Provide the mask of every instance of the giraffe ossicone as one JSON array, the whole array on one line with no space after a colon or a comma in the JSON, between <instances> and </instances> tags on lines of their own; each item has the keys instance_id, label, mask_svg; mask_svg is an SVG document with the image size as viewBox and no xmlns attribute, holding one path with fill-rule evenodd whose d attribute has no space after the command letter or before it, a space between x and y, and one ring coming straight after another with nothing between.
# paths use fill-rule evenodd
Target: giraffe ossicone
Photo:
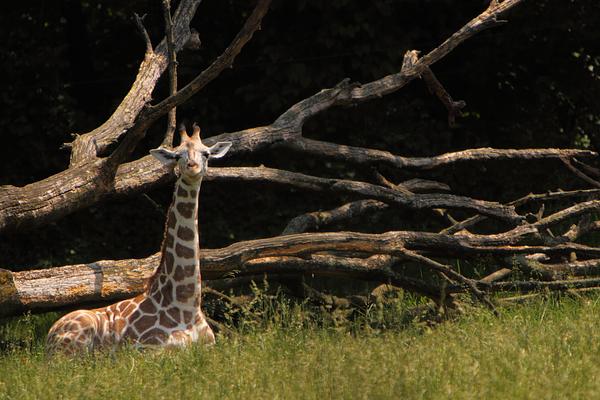
<instances>
[{"instance_id":1,"label":"giraffe ossicone","mask_svg":"<svg viewBox=\"0 0 600 400\"><path fill-rule=\"evenodd\" d=\"M200 128L194 123L193 134L189 137L183 124L180 128L181 144L174 149L158 148L149 152L161 162L171 167L178 166L179 174L173 194L173 200L168 212L159 266L148 281L144 293L100 309L74 311L62 317L51 328L47 337L46 348L49 353L59 352L67 354L74 354L102 348L113 348L123 343L129 343L137 347L181 347L196 342L211 344L215 343L215 337L201 309L201 275L199 262L198 195L202 178L207 173L208 159L223 157L231 147L231 142L219 142L209 147L203 144L200 138Z\"/></svg>"}]
</instances>

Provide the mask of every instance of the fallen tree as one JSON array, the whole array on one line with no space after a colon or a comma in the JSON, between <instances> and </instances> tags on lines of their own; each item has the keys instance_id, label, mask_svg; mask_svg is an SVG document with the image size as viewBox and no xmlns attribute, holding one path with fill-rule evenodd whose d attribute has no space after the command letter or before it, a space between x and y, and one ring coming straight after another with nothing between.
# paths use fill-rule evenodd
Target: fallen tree
<instances>
[{"instance_id":1,"label":"fallen tree","mask_svg":"<svg viewBox=\"0 0 600 400\"><path fill-rule=\"evenodd\" d=\"M598 157L590 150L545 148L517 149L476 148L429 157L407 157L381 150L337 144L303 137L305 121L336 106L346 106L375 99L397 91L420 77L448 111L448 124L454 124L466 102L453 100L430 68L467 39L502 22L498 18L524 0L490 1L490 6L422 58L416 50L407 51L400 70L363 85L346 79L291 106L269 125L213 136L204 141L209 145L225 140L233 142L230 158L282 147L301 156L316 156L353 165L424 171L448 167L456 163L522 160L560 160L574 174L596 188L591 189L530 194L507 204L446 193L452 189L441 182L415 179L395 184L376 171L373 182L316 176L267 167L226 167L210 169L205 180L257 182L292 187L298 190L347 195L355 200L328 211L309 212L291 220L280 236L235 243L222 249L204 250L201 263L208 286L215 289L246 284L250 278L305 275L344 277L394 285L427 297L442 305L456 293L466 293L493 308L489 293L508 290L525 292L543 288L552 290L597 287L600 269L600 248L581 244L586 234L598 230L600 224L592 219L600 208L600 185L596 170L580 160ZM154 48L140 18L136 20L147 46L135 83L111 117L97 129L77 136L70 145L71 161L67 170L22 187L0 186L0 233L4 234L47 224L73 212L108 199L131 196L172 182L174 176L150 156L126 162L147 131L160 117L170 114L163 144L172 146L176 107L184 103L227 68L260 27L271 0L259 0L234 40L213 63L183 88L178 89L176 53L195 39L189 24L200 1L182 0L172 18L168 0L164 2L166 37ZM87 302L96 303L131 297L143 290L143 283L158 264L158 253L143 259L110 260L20 272L0 271L0 317L31 310L49 310ZM450 223L442 232L395 231L377 234L354 232L313 233L320 227L332 224L343 225L358 215L367 215L391 208L426 210ZM468 277L455 269L452 260L482 257L489 257L493 270L483 277ZM170 95L155 105L149 103L158 78L169 68ZM510 229L481 235L469 232L490 217L501 222ZM407 264L428 271L427 279L402 272ZM564 208L544 216L544 203L558 201ZM460 222L452 217L453 209L473 215ZM537 214L522 210L540 202L542 206Z\"/></svg>"}]
</instances>

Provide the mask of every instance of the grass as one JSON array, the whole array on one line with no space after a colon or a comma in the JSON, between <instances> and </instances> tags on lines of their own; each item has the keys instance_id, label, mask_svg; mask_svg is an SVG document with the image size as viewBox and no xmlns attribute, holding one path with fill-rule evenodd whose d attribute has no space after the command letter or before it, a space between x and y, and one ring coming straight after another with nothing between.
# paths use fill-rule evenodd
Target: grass
<instances>
[{"instance_id":1,"label":"grass","mask_svg":"<svg viewBox=\"0 0 600 400\"><path fill-rule=\"evenodd\" d=\"M71 360L61 358L48 360L44 357L42 345L43 333L57 315L29 316L0 324L0 338L19 345L0 354L0 399L94 399L231 398L318 399L324 398L361 399L413 398L420 399L529 399L598 398L600 394L600 296L581 298L552 298L502 309L500 317L495 317L485 310L473 309L466 316L431 327L417 322L407 323L399 317L406 302L391 308L375 307L346 324L330 317L318 319L308 318L304 307L271 303L260 318L246 318L231 335L219 338L217 345L208 349L197 347L185 350L154 352L139 352L129 349Z\"/></svg>"}]
</instances>

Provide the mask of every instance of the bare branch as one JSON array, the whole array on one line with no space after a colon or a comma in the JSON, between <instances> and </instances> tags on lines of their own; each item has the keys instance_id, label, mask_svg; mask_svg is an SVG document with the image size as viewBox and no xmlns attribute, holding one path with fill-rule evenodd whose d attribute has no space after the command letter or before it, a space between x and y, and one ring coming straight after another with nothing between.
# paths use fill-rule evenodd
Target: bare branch
<instances>
[{"instance_id":1,"label":"bare branch","mask_svg":"<svg viewBox=\"0 0 600 400\"><path fill-rule=\"evenodd\" d=\"M575 156L584 157L594 157L598 154L589 150L567 149L504 149L484 148L472 149L449 153L431 157L406 157L395 155L387 151L342 145L299 137L275 142L277 146L288 148L296 151L358 164L376 165L381 164L389 165L396 168L403 168L419 170L428 170L445 166L460 162L521 159L519 160L556 159ZM238 137L238 141L243 141L244 137Z\"/></svg>"},{"instance_id":2,"label":"bare branch","mask_svg":"<svg viewBox=\"0 0 600 400\"><path fill-rule=\"evenodd\" d=\"M597 178L600 178L600 169L591 166L580 161L575 158L572 158L572 162L574 163L583 170L587 174Z\"/></svg>"},{"instance_id":3,"label":"bare branch","mask_svg":"<svg viewBox=\"0 0 600 400\"><path fill-rule=\"evenodd\" d=\"M333 106L344 105L366 101L395 92L423 73L423 71L445 56L466 40L480 32L499 23L496 18L524 0L507 0L497 6L489 8L481 14L470 21L436 48L417 61L415 61L417 52L413 50L408 52L405 56L403 65L400 72L388 75L380 79L366 84L350 83L346 79L333 88L325 89L314 95L296 104L276 120L274 125L278 127L286 127L291 132L300 133L305 120Z\"/></svg>"},{"instance_id":4,"label":"bare branch","mask_svg":"<svg viewBox=\"0 0 600 400\"><path fill-rule=\"evenodd\" d=\"M177 90L177 54L174 45L173 27L170 8L170 0L164 0L162 1L165 24L166 38L169 60L169 95L172 96L176 94ZM167 127L165 137L162 144L166 146L173 146L173 137L176 127L176 107L174 107L168 112Z\"/></svg>"},{"instance_id":5,"label":"bare branch","mask_svg":"<svg viewBox=\"0 0 600 400\"><path fill-rule=\"evenodd\" d=\"M493 304L482 291L478 289L476 280L467 278L450 267L450 266L442 264L436 261L410 250L402 249L401 248L400 253L407 258L425 265L434 270L441 273L452 280L461 284L465 285L472 294L496 313L497 312Z\"/></svg>"},{"instance_id":6,"label":"bare branch","mask_svg":"<svg viewBox=\"0 0 600 400\"><path fill-rule=\"evenodd\" d=\"M475 210L479 213L497 218L516 224L521 223L524 219L515 212L513 207L500 205L496 203L473 199L466 197L447 194L407 194L394 190L364 182L336 179L323 178L292 172L263 167L255 168L240 167L236 168L212 168L204 179L211 180L215 179L236 181L241 180L248 181L248 180L289 185L306 190L342 193L366 197L415 209L448 208Z\"/></svg>"},{"instance_id":7,"label":"bare branch","mask_svg":"<svg viewBox=\"0 0 600 400\"><path fill-rule=\"evenodd\" d=\"M361 200L345 204L332 210L324 211L318 211L300 215L292 219L283 230L282 235L300 233L317 230L325 226L345 221L375 211L386 209L388 205L380 201L368 199L370 200Z\"/></svg>"},{"instance_id":8,"label":"bare branch","mask_svg":"<svg viewBox=\"0 0 600 400\"><path fill-rule=\"evenodd\" d=\"M569 157L561 157L562 162L567 166L567 168L577 176L597 188L600 188L600 182L599 182L585 174L574 166L572 164L570 161Z\"/></svg>"},{"instance_id":9,"label":"bare branch","mask_svg":"<svg viewBox=\"0 0 600 400\"><path fill-rule=\"evenodd\" d=\"M518 291L524 293L543 290L562 291L568 291L573 289L592 288L600 288L600 278L592 278L594 279L589 279L546 281L523 281L501 282L497 282L490 285L490 289L493 291Z\"/></svg>"},{"instance_id":10,"label":"bare branch","mask_svg":"<svg viewBox=\"0 0 600 400\"><path fill-rule=\"evenodd\" d=\"M153 53L153 47L149 36L148 33L143 24L143 20L145 19L146 15L146 14L142 15L141 17L136 13L134 13L134 19L140 33L145 42L146 46L146 53Z\"/></svg>"},{"instance_id":11,"label":"bare branch","mask_svg":"<svg viewBox=\"0 0 600 400\"><path fill-rule=\"evenodd\" d=\"M149 107L141 118L154 121L174 107L185 102L201 89L218 76L224 69L232 66L235 59L245 45L252 37L255 32L260 29L262 19L266 14L270 6L271 0L259 0L255 8L240 31L236 36L231 43L217 59L207 68L189 83L175 94L162 101L157 105Z\"/></svg>"},{"instance_id":12,"label":"bare branch","mask_svg":"<svg viewBox=\"0 0 600 400\"><path fill-rule=\"evenodd\" d=\"M533 225L540 230L544 229L562 222L568 219L600 210L600 200L593 200L582 203L580 203L555 213L547 217L543 218L537 222L533 224Z\"/></svg>"},{"instance_id":13,"label":"bare branch","mask_svg":"<svg viewBox=\"0 0 600 400\"><path fill-rule=\"evenodd\" d=\"M532 245L530 233L535 232L535 226L520 226L506 233L494 235L444 235L432 233L403 231L374 234L347 232L300 234L240 242L221 249L206 250L200 255L204 278L211 280L231 276L255 275L260 272L279 273L302 272L330 275L350 273L348 268L352 268L354 276L368 276L379 282L392 281L403 287L423 293L429 290L423 282L413 281L390 272L388 263L401 258L419 262L472 289L470 278L460 277L448 267L416 252L447 257L489 254L506 257L521 254L545 254L551 256L564 256L573 253L585 257L600 258L600 248L568 243L546 246ZM24 308L51 307L85 301L115 299L141 291L143 279L151 274L160 257L159 252L145 259L135 260L101 261L95 263L33 271L13 273L3 270L0 279L0 313L11 313ZM535 283L494 283L490 286L492 290L522 289L545 287ZM350 254L373 255L371 266L359 259L318 254L327 251L344 252ZM547 221L541 222L539 226L547 226L550 222L555 223L563 217L548 217ZM571 261L570 266L590 268L587 264ZM461 291L460 287L448 287L448 293Z\"/></svg>"},{"instance_id":14,"label":"bare branch","mask_svg":"<svg viewBox=\"0 0 600 400\"><path fill-rule=\"evenodd\" d=\"M77 135L75 140L70 144L71 150L70 167L76 167L95 160L98 155L104 154L108 146L115 142L134 125L136 119L143 108L150 100L157 81L168 65L168 59L165 39L151 52L146 52L144 59L140 65L137 76L130 90L110 117L101 125L92 131ZM176 51L181 49L190 37L189 25L201 0L181 0L174 16L174 43Z\"/></svg>"},{"instance_id":15,"label":"bare branch","mask_svg":"<svg viewBox=\"0 0 600 400\"><path fill-rule=\"evenodd\" d=\"M585 190L563 191L550 192L541 194L529 194L516 200L506 203L516 207L537 201L558 200L578 198L587 199L600 199L600 189L589 189ZM443 234L453 234L462 230L470 227L488 218L480 215L477 215L466 219L440 231Z\"/></svg>"},{"instance_id":16,"label":"bare branch","mask_svg":"<svg viewBox=\"0 0 600 400\"><path fill-rule=\"evenodd\" d=\"M462 100L454 101L451 96L446 90L428 66L422 73L422 77L429 89L430 93L435 94L444 105L448 112L448 123L451 128L456 127L456 117L461 116L461 110L466 106L466 102Z\"/></svg>"},{"instance_id":17,"label":"bare branch","mask_svg":"<svg viewBox=\"0 0 600 400\"><path fill-rule=\"evenodd\" d=\"M489 283L504 279L512 274L512 270L507 268L502 268L484 277L479 280L480 282Z\"/></svg>"}]
</instances>

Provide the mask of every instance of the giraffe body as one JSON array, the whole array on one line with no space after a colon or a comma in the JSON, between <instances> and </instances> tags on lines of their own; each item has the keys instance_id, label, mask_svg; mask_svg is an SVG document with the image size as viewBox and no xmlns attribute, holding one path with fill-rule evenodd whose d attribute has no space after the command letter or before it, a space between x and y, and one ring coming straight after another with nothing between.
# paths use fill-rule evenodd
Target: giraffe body
<instances>
[{"instance_id":1,"label":"giraffe body","mask_svg":"<svg viewBox=\"0 0 600 400\"><path fill-rule=\"evenodd\" d=\"M103 308L91 310L80 310L69 313L57 321L49 331L47 339L47 351L71 354L103 348L113 348L123 343L129 343L137 347L183 347L195 342L214 344L215 337L201 309L201 277L199 261L199 240L197 224L198 208L198 194L202 178L206 171L208 158L224 156L232 143L220 142L209 148L202 144L199 137L199 128L195 125L193 134L190 138L183 127L180 131L183 142L173 151L161 148L150 152L167 165L179 165L181 175L176 183L172 203L168 212L159 266L147 283L145 292L136 297L124 300Z\"/></svg>"}]
</instances>

